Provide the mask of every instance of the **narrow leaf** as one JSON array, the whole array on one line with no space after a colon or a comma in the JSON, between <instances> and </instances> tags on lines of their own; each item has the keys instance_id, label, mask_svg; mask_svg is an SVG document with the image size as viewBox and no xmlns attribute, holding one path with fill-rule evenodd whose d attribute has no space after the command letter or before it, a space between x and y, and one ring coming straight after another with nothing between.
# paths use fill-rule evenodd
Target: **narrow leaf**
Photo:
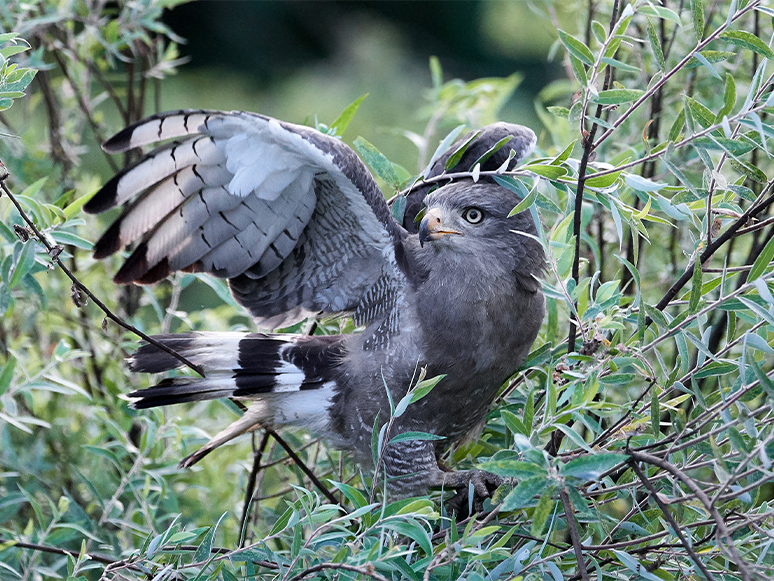
<instances>
[{"instance_id":1,"label":"narrow leaf","mask_svg":"<svg viewBox=\"0 0 774 581\"><path fill-rule=\"evenodd\" d=\"M704 9L702 0L691 0L691 5L693 20L693 25L698 41L702 41L704 34Z\"/></svg>"},{"instance_id":2,"label":"narrow leaf","mask_svg":"<svg viewBox=\"0 0 774 581\"><path fill-rule=\"evenodd\" d=\"M591 97L591 101L598 104L607 105L614 105L634 101L639 98L644 94L644 91L632 89L609 89L611 90L601 91L596 95Z\"/></svg>"},{"instance_id":3,"label":"narrow leaf","mask_svg":"<svg viewBox=\"0 0 774 581\"><path fill-rule=\"evenodd\" d=\"M594 56L590 49L582 42L578 39L570 35L563 31L559 30L558 33L560 41L561 41L570 53L583 63L590 66L594 64Z\"/></svg>"},{"instance_id":4,"label":"narrow leaf","mask_svg":"<svg viewBox=\"0 0 774 581\"><path fill-rule=\"evenodd\" d=\"M592 480L596 480L604 473L616 466L628 460L628 455L617 453L601 453L599 454L590 454L570 461L561 468L561 474L566 477L573 477L585 481Z\"/></svg>"},{"instance_id":5,"label":"narrow leaf","mask_svg":"<svg viewBox=\"0 0 774 581\"><path fill-rule=\"evenodd\" d=\"M209 529L202 542L197 549L194 555L194 562L202 562L207 561L210 557L211 552L214 545L215 535L218 527L222 520L227 516L228 512L224 512L215 525Z\"/></svg>"},{"instance_id":6,"label":"narrow leaf","mask_svg":"<svg viewBox=\"0 0 774 581\"><path fill-rule=\"evenodd\" d=\"M748 275L748 281L753 281L762 275L768 267L774 257L774 237L771 237L754 262Z\"/></svg>"},{"instance_id":7,"label":"narrow leaf","mask_svg":"<svg viewBox=\"0 0 774 581\"><path fill-rule=\"evenodd\" d=\"M501 508L502 511L507 512L530 505L534 496L541 495L552 482L545 476L541 475L529 478L519 483L506 497Z\"/></svg>"},{"instance_id":8,"label":"narrow leaf","mask_svg":"<svg viewBox=\"0 0 774 581\"><path fill-rule=\"evenodd\" d=\"M774 60L774 52L759 38L750 32L739 30L729 30L721 33L718 37L733 44L750 50L759 54L769 60Z\"/></svg>"},{"instance_id":9,"label":"narrow leaf","mask_svg":"<svg viewBox=\"0 0 774 581\"><path fill-rule=\"evenodd\" d=\"M532 515L531 534L539 538L542 534L549 516L553 511L555 504L551 497L551 493L545 492L541 497Z\"/></svg>"},{"instance_id":10,"label":"narrow leaf","mask_svg":"<svg viewBox=\"0 0 774 581\"><path fill-rule=\"evenodd\" d=\"M472 133L472 135L453 152L444 164L444 169L448 171L455 167L459 162L473 141L481 134L481 129Z\"/></svg>"},{"instance_id":11,"label":"narrow leaf","mask_svg":"<svg viewBox=\"0 0 774 581\"><path fill-rule=\"evenodd\" d=\"M358 137L353 144L364 160L374 173L390 186L396 189L400 187L401 181L392 163L375 147L362 137Z\"/></svg>"},{"instance_id":12,"label":"narrow leaf","mask_svg":"<svg viewBox=\"0 0 774 581\"><path fill-rule=\"evenodd\" d=\"M34 263L35 255L35 248L36 244L32 239L25 243L18 242L18 244L23 244L22 249L18 256L8 283L8 287L12 289L21 282L25 275L27 274Z\"/></svg>"},{"instance_id":13,"label":"narrow leaf","mask_svg":"<svg viewBox=\"0 0 774 581\"><path fill-rule=\"evenodd\" d=\"M661 47L660 40L652 23L648 17L647 22L647 28L651 49L658 64L660 70L664 71L666 68L664 55Z\"/></svg>"},{"instance_id":14,"label":"narrow leaf","mask_svg":"<svg viewBox=\"0 0 774 581\"><path fill-rule=\"evenodd\" d=\"M522 200L512 209L508 215L510 217L518 214L530 207L535 201L537 197L538 193L537 187L534 187L527 197Z\"/></svg>"},{"instance_id":15,"label":"narrow leaf","mask_svg":"<svg viewBox=\"0 0 774 581\"><path fill-rule=\"evenodd\" d=\"M390 439L389 443L391 444L404 441L436 441L445 439L445 437L425 432L415 431L409 431L397 435Z\"/></svg>"},{"instance_id":16,"label":"narrow leaf","mask_svg":"<svg viewBox=\"0 0 774 581\"><path fill-rule=\"evenodd\" d=\"M692 286L689 301L689 309L692 314L697 312L698 310L702 294L702 269L698 254L697 253L692 278Z\"/></svg>"},{"instance_id":17,"label":"narrow leaf","mask_svg":"<svg viewBox=\"0 0 774 581\"><path fill-rule=\"evenodd\" d=\"M342 136L356 113L359 107L366 97L368 97L368 92L358 98L345 108L342 112L331 125L331 129L336 129L336 135Z\"/></svg>"}]
</instances>

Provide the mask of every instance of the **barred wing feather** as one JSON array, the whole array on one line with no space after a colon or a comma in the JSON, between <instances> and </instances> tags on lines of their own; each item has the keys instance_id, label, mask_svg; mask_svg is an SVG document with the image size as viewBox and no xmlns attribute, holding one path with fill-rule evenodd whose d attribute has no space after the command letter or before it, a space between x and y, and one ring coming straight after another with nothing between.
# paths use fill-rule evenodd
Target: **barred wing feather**
<instances>
[{"instance_id":1,"label":"barred wing feather","mask_svg":"<svg viewBox=\"0 0 774 581\"><path fill-rule=\"evenodd\" d=\"M125 203L125 210L94 247L97 259L107 256L134 242L139 243L115 277L116 283L153 283L176 271L205 272L228 279L235 297L257 317L270 320L276 324L305 310L330 312L356 311L375 285L402 288L401 274L395 263L394 248L406 233L392 218L384 198L362 162L342 141L307 128L246 112L179 111L155 115L128 127L102 146L110 153L170 140L115 176L85 205L86 212L97 213Z\"/></svg>"}]
</instances>

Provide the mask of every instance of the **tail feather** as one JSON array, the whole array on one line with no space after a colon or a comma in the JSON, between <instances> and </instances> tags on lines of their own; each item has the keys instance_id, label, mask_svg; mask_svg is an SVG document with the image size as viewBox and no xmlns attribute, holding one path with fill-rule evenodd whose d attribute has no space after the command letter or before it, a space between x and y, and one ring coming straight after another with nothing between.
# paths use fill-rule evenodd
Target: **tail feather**
<instances>
[{"instance_id":1,"label":"tail feather","mask_svg":"<svg viewBox=\"0 0 774 581\"><path fill-rule=\"evenodd\" d=\"M338 364L343 351L343 338L339 336L301 336L249 333L186 333L154 336L156 340L203 368L206 374L203 378L184 376L165 379L152 387L128 393L136 410L181 403L227 398L251 401L243 417L218 434L203 448L183 461L183 465L190 466L213 449L239 435L262 426L301 425L324 430L328 423L328 408L334 395ZM133 371L153 373L169 371L183 366L178 359L152 344L141 346L128 361Z\"/></svg>"}]
</instances>

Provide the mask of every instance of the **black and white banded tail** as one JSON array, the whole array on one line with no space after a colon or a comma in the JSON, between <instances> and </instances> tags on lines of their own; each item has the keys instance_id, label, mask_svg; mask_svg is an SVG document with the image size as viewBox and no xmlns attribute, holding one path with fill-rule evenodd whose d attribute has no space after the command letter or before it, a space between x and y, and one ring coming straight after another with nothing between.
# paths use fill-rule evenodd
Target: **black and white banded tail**
<instances>
[{"instance_id":1,"label":"black and white banded tail","mask_svg":"<svg viewBox=\"0 0 774 581\"><path fill-rule=\"evenodd\" d=\"M134 400L132 406L138 409L222 398L232 398L249 402L249 407L243 416L214 437L208 444L182 462L182 466L190 466L216 447L243 433L262 427L273 428L288 425L305 426L319 432L326 432L329 424L328 410L335 392L337 370L343 351L342 336L300 336L254 333L191 333L158 335L153 338L202 367L205 377L180 376L165 379L153 387L134 391L127 395ZM182 367L182 363L170 354L150 344L145 344L129 360L130 369L135 372L158 373Z\"/></svg>"}]
</instances>

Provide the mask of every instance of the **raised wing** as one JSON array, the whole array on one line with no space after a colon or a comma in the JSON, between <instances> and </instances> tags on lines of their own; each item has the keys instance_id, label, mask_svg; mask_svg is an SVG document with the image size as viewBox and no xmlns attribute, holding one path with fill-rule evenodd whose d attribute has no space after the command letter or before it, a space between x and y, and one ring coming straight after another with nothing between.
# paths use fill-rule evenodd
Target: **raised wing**
<instances>
[{"instance_id":1,"label":"raised wing","mask_svg":"<svg viewBox=\"0 0 774 581\"><path fill-rule=\"evenodd\" d=\"M153 283L178 270L209 273L228 279L235 297L256 316L277 324L299 314L300 310L361 313L361 324L375 319L368 307L375 295L396 296L403 287L402 275L396 266L394 249L406 233L392 218L384 198L364 165L350 148L337 139L310 129L247 112L188 111L157 114L125 129L102 145L110 153L173 139L115 176L85 205L86 212L97 213L128 202L126 209L95 245L95 258L105 257L135 241L140 242L115 277L116 283Z\"/></svg>"}]
</instances>

